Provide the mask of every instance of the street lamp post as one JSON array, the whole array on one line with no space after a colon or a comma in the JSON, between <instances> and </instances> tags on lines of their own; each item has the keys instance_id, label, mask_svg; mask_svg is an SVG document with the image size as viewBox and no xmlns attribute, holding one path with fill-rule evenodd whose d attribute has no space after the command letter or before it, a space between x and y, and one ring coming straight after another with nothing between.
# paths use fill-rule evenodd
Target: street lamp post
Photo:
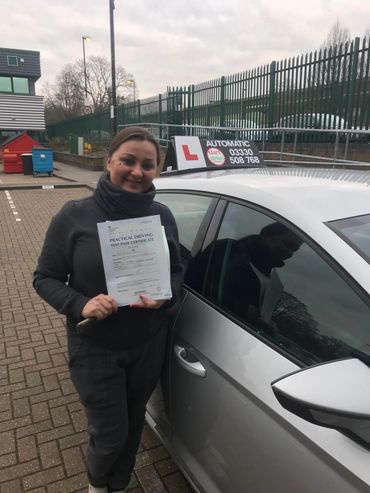
<instances>
[{"instance_id":1,"label":"street lamp post","mask_svg":"<svg viewBox=\"0 0 370 493\"><path fill-rule=\"evenodd\" d=\"M114 0L109 0L110 14L110 31L111 53L111 67L112 85L112 89L110 113L111 119L112 137L116 136L117 130L117 125L116 108L117 104L116 95L116 81L115 58L115 53L114 30L114 11L115 7Z\"/></svg>"},{"instance_id":2,"label":"street lamp post","mask_svg":"<svg viewBox=\"0 0 370 493\"><path fill-rule=\"evenodd\" d=\"M89 36L84 35L83 37L82 35L83 53L83 58L84 76L84 80L85 98L85 105L86 107L87 93L87 77L86 66L85 47L85 41L91 39L91 37Z\"/></svg>"},{"instance_id":3,"label":"street lamp post","mask_svg":"<svg viewBox=\"0 0 370 493\"><path fill-rule=\"evenodd\" d=\"M133 86L133 100L135 103L136 99L136 84L135 80L131 79L130 79L126 81L128 82L126 83L128 83Z\"/></svg>"}]
</instances>

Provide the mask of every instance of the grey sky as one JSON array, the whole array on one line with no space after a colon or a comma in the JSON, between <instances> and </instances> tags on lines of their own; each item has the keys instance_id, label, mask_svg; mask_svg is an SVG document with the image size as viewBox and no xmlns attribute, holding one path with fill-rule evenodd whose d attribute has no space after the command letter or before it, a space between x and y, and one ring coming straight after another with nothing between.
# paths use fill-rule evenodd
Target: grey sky
<instances>
[{"instance_id":1,"label":"grey sky","mask_svg":"<svg viewBox=\"0 0 370 493\"><path fill-rule=\"evenodd\" d=\"M165 92L167 85L176 86L202 82L226 75L247 70L263 64L315 50L320 46L330 27L338 20L342 26L348 28L352 37L363 36L370 23L370 0L154 0L115 0L115 31L116 63L122 65L135 76L139 95L143 98ZM103 55L110 59L109 14L109 0L0 0L2 24L0 39L0 47L29 49L40 51L42 76L36 88L40 94L44 82L53 83L64 65L82 58L82 35L89 35L93 38L86 46L86 56Z\"/></svg>"}]
</instances>

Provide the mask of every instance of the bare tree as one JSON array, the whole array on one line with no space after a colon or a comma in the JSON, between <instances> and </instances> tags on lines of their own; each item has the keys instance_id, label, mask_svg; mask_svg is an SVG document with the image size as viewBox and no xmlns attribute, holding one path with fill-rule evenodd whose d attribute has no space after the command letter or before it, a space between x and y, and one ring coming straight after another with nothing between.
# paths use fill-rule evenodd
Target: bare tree
<instances>
[{"instance_id":1,"label":"bare tree","mask_svg":"<svg viewBox=\"0 0 370 493\"><path fill-rule=\"evenodd\" d=\"M66 117L74 116L77 112L77 114L82 110L84 102L83 88L79 71L75 64L66 64L57 78L55 96L55 102L65 111Z\"/></svg>"},{"instance_id":2,"label":"bare tree","mask_svg":"<svg viewBox=\"0 0 370 493\"><path fill-rule=\"evenodd\" d=\"M86 64L87 78L87 92L91 99L93 111L100 111L109 108L111 96L111 70L110 63L105 57L97 56L90 56ZM117 101L118 103L125 102L127 98L126 90L129 85L127 81L132 79L132 74L128 73L122 66L116 66L116 85Z\"/></svg>"},{"instance_id":3,"label":"bare tree","mask_svg":"<svg viewBox=\"0 0 370 493\"><path fill-rule=\"evenodd\" d=\"M43 85L42 92L44 96L45 106L45 114L46 124L51 123L74 117L82 114L84 106L84 98L83 89L80 84L78 70L77 72L72 64L69 64L64 67L62 71L58 76L55 85L48 83Z\"/></svg>"},{"instance_id":4,"label":"bare tree","mask_svg":"<svg viewBox=\"0 0 370 493\"><path fill-rule=\"evenodd\" d=\"M320 98L319 94L323 91L328 95L328 108L330 112L336 113L340 114L341 110L338 106L339 99L337 95L341 91L340 87L348 78L350 59L349 53L350 49L350 34L349 30L336 21L330 28L318 51L311 55L306 70L306 90L310 91L314 90L313 95L318 91L318 102ZM314 109L317 105L313 105Z\"/></svg>"},{"instance_id":5,"label":"bare tree","mask_svg":"<svg viewBox=\"0 0 370 493\"><path fill-rule=\"evenodd\" d=\"M321 49L330 48L349 42L351 39L350 31L345 27L341 26L341 25L338 19L331 27L328 32L326 37L321 46Z\"/></svg>"},{"instance_id":6,"label":"bare tree","mask_svg":"<svg viewBox=\"0 0 370 493\"><path fill-rule=\"evenodd\" d=\"M48 123L74 117L84 114L85 110L85 81L83 64L83 60L79 60L74 63L65 65L59 75L57 76L55 85L48 85L44 87L45 104L47 119ZM107 58L99 56L90 56L86 63L86 87L88 99L90 107L90 111L95 112L102 111L109 108L111 99L111 68L110 63ZM120 103L127 101L131 89L129 83L133 78L132 74L128 73L122 66L116 66L116 82L117 102Z\"/></svg>"},{"instance_id":7,"label":"bare tree","mask_svg":"<svg viewBox=\"0 0 370 493\"><path fill-rule=\"evenodd\" d=\"M336 86L345 79L348 78L350 59L348 55L351 39L349 30L346 28L341 26L338 19L329 30L327 35L321 47L321 56L324 60L321 69L319 84L327 86L333 84Z\"/></svg>"},{"instance_id":8,"label":"bare tree","mask_svg":"<svg viewBox=\"0 0 370 493\"><path fill-rule=\"evenodd\" d=\"M348 104L344 102L344 97L350 93L356 83L366 78L367 64L369 53L369 38L364 38L360 45L359 50L355 49L356 44L355 40L351 40L350 30L344 27L337 20L329 30L323 42L319 51L315 53L310 65L306 82L306 86L312 97L316 99L319 108L324 97L326 112L335 114L343 117L351 122L355 116L351 114L347 115L348 108ZM365 36L369 36L370 30L369 27L365 33ZM314 103L312 108L316 109L316 103Z\"/></svg>"},{"instance_id":9,"label":"bare tree","mask_svg":"<svg viewBox=\"0 0 370 493\"><path fill-rule=\"evenodd\" d=\"M48 82L43 85L41 89L41 93L44 97L45 113L45 119L46 123L53 123L62 119L63 119L58 113L53 97L53 89L49 82Z\"/></svg>"}]
</instances>

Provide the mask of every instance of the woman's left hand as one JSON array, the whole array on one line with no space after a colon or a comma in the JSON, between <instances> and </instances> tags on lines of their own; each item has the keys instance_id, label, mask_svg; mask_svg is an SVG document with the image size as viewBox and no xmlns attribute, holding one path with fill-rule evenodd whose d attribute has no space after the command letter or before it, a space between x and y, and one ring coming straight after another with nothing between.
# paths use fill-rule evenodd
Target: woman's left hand
<instances>
[{"instance_id":1,"label":"woman's left hand","mask_svg":"<svg viewBox=\"0 0 370 493\"><path fill-rule=\"evenodd\" d=\"M137 308L144 308L157 309L161 307L165 302L167 300L153 300L146 296L147 295L140 294L140 299L143 301L135 303L134 303L130 305L130 307Z\"/></svg>"}]
</instances>

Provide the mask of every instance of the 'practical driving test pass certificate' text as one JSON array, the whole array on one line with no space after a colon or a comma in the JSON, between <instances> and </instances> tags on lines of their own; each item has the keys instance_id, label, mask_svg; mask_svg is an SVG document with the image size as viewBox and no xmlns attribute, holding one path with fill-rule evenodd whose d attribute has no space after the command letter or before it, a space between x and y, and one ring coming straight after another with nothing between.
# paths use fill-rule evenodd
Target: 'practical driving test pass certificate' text
<instances>
[{"instance_id":1,"label":"'practical driving test pass certificate' text","mask_svg":"<svg viewBox=\"0 0 370 493\"><path fill-rule=\"evenodd\" d=\"M152 216L124 220L108 221L97 224L107 286L109 294L115 298L120 307L141 301L139 295L144 294L153 300L170 299L172 295L170 280L170 261L168 245L159 214Z\"/></svg>"}]
</instances>

